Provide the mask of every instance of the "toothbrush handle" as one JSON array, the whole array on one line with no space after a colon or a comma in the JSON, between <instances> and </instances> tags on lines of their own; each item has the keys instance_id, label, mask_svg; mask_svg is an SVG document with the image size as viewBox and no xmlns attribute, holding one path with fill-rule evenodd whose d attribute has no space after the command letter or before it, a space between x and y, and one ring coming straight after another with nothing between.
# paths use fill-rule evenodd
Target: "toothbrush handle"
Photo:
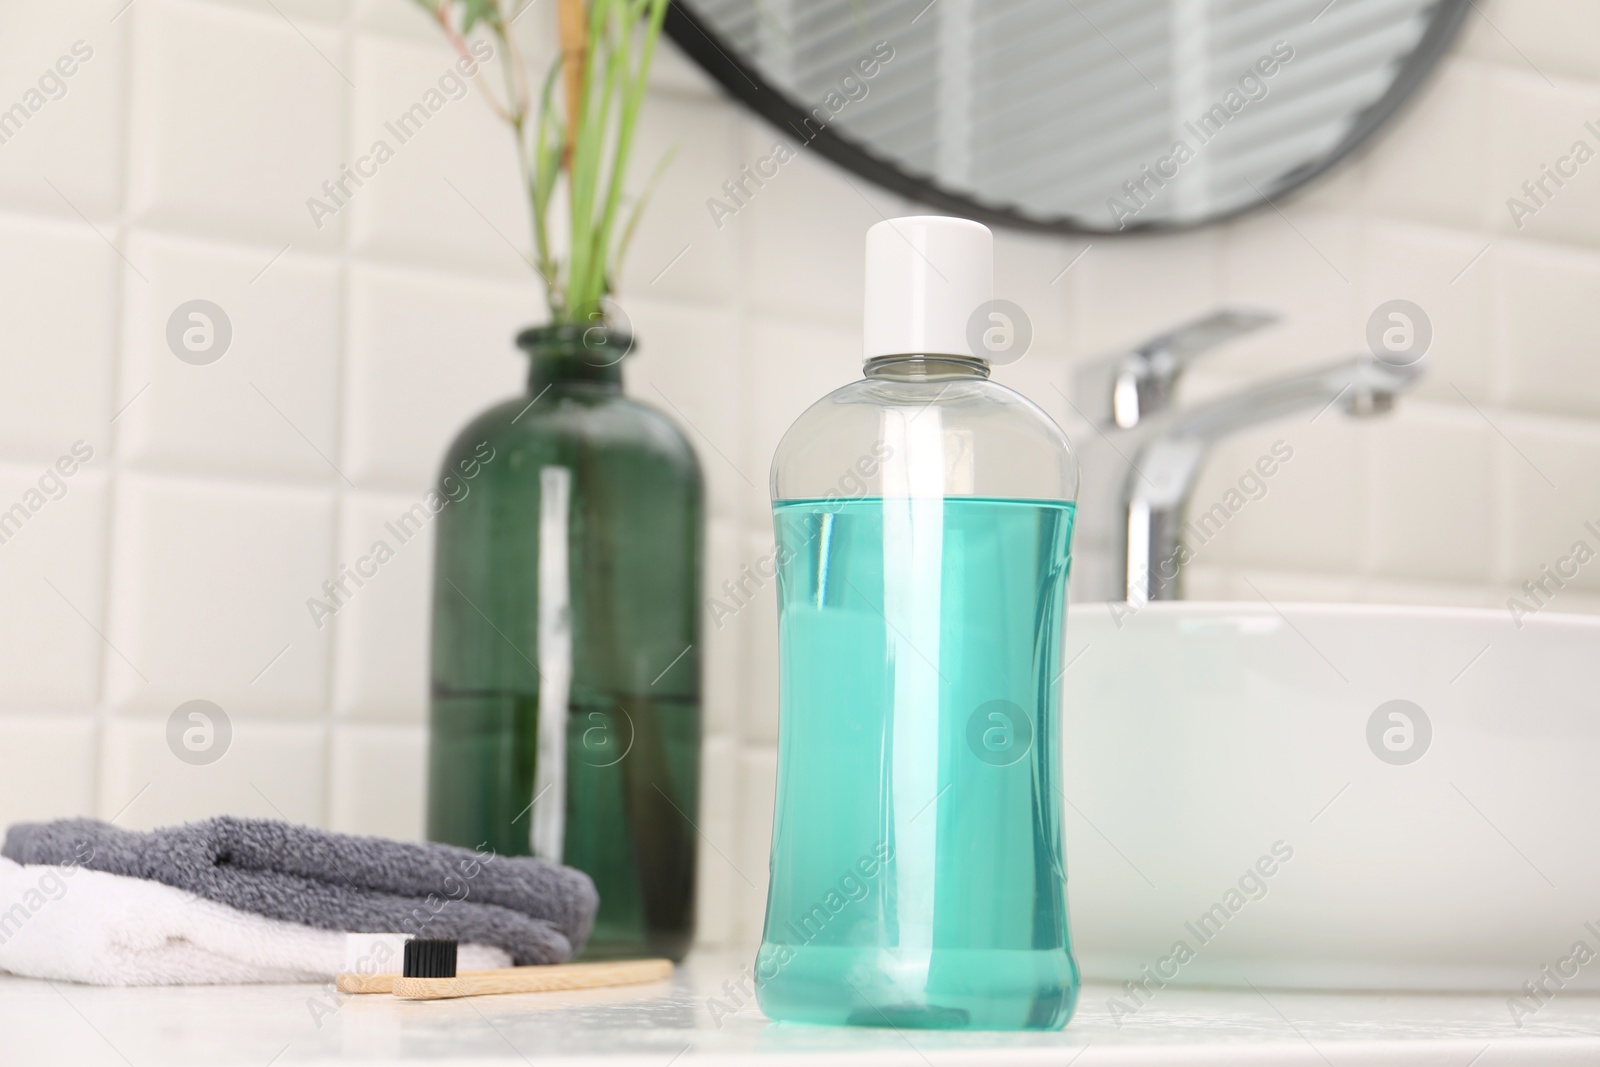
<instances>
[{"instance_id":1,"label":"toothbrush handle","mask_svg":"<svg viewBox=\"0 0 1600 1067\"><path fill-rule=\"evenodd\" d=\"M631 961L599 962L513 968L491 971L465 972L453 978L418 978L394 977L393 994L398 998L423 1000L485 995L584 989L653 982L670 977L674 965L668 959L647 959Z\"/></svg>"},{"instance_id":2,"label":"toothbrush handle","mask_svg":"<svg viewBox=\"0 0 1600 1067\"><path fill-rule=\"evenodd\" d=\"M355 972L347 972L336 975L336 987L338 992L346 994L392 994L395 982L401 975L394 973L384 973L370 974ZM498 973L502 970L512 969L492 969L490 970L466 970L458 973L467 976Z\"/></svg>"}]
</instances>

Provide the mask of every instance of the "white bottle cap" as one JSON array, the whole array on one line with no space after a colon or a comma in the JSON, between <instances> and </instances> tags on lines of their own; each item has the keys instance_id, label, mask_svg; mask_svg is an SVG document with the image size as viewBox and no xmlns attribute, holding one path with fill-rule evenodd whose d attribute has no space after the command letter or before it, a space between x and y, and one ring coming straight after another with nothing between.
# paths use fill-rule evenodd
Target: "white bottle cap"
<instances>
[{"instance_id":1,"label":"white bottle cap","mask_svg":"<svg viewBox=\"0 0 1600 1067\"><path fill-rule=\"evenodd\" d=\"M883 221L869 228L866 241L864 359L894 355L948 355L985 359L984 350L975 351L967 335L974 313L993 300L993 238L990 229L970 220L941 216L912 216Z\"/></svg>"}]
</instances>

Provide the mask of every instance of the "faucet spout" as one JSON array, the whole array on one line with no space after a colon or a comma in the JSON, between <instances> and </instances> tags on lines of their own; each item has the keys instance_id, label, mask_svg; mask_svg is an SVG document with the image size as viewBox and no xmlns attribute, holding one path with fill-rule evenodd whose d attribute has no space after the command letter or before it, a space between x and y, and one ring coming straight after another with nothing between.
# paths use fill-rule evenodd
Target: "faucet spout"
<instances>
[{"instance_id":1,"label":"faucet spout","mask_svg":"<svg viewBox=\"0 0 1600 1067\"><path fill-rule=\"evenodd\" d=\"M1311 409L1320 413L1336 405L1352 417L1379 414L1392 409L1396 397L1411 388L1426 369L1421 362L1396 365L1365 353L1264 382L1191 408L1167 411L1125 434L1134 442L1132 467L1123 489L1126 555L1122 561L1124 594L1130 602L1181 598L1182 567L1190 557L1182 542L1188 504L1210 448L1219 440L1246 429Z\"/></svg>"}]
</instances>

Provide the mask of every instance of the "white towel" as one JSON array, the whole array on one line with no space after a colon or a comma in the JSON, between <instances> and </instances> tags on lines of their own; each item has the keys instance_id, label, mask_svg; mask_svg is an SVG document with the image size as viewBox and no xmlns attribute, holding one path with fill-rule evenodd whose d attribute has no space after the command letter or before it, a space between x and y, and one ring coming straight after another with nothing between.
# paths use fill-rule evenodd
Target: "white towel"
<instances>
[{"instance_id":1,"label":"white towel","mask_svg":"<svg viewBox=\"0 0 1600 1067\"><path fill-rule=\"evenodd\" d=\"M26 976L114 986L147 985L325 982L347 968L347 954L354 935L275 920L233 909L163 884L71 866L22 866L0 857L0 970ZM480 945L462 945L459 963L460 969L486 969L510 966L510 956L501 949ZM382 935L361 935L373 944Z\"/></svg>"}]
</instances>

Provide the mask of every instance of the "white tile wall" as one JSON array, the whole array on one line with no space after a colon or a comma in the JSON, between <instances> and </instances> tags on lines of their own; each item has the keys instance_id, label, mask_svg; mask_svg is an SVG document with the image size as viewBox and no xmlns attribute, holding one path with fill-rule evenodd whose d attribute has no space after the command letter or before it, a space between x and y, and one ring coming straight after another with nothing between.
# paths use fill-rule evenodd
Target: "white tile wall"
<instances>
[{"instance_id":1,"label":"white tile wall","mask_svg":"<svg viewBox=\"0 0 1600 1067\"><path fill-rule=\"evenodd\" d=\"M491 402L515 394L526 379L527 367L511 338L544 304L533 281L435 272L412 266L399 267L358 261L349 267L343 439L340 464L350 484L415 493L431 485L445 446L471 417Z\"/></svg>"},{"instance_id":2,"label":"white tile wall","mask_svg":"<svg viewBox=\"0 0 1600 1067\"><path fill-rule=\"evenodd\" d=\"M425 789L405 788L405 784L423 781L426 774L426 732L419 726L340 726L332 730L327 825L337 831L382 835L405 839L421 839L424 829Z\"/></svg>"},{"instance_id":3,"label":"white tile wall","mask_svg":"<svg viewBox=\"0 0 1600 1067\"><path fill-rule=\"evenodd\" d=\"M304 602L333 571L334 497L324 488L217 482L176 476L126 473L118 482L112 527L110 604L105 632L105 698L118 714L165 717L177 705L191 699L213 700L237 719L244 716L314 720L328 712L329 631L313 628Z\"/></svg>"},{"instance_id":4,"label":"white tile wall","mask_svg":"<svg viewBox=\"0 0 1600 1067\"><path fill-rule=\"evenodd\" d=\"M0 802L8 819L52 819L93 813L97 770L95 724L81 717L31 715L0 718L0 727L6 742L6 773L0 777Z\"/></svg>"},{"instance_id":5,"label":"white tile wall","mask_svg":"<svg viewBox=\"0 0 1600 1067\"><path fill-rule=\"evenodd\" d=\"M6 456L52 461L75 440L82 439L108 450L117 306L115 297L121 266L114 251L77 219L0 217L0 321L5 322L8 349L18 355L7 362L8 388L0 392L0 446Z\"/></svg>"},{"instance_id":6,"label":"white tile wall","mask_svg":"<svg viewBox=\"0 0 1600 1067\"><path fill-rule=\"evenodd\" d=\"M1463 396L1480 405L1496 400L1496 349L1492 328L1492 298L1500 249L1478 233L1415 223L1374 219L1364 229L1360 307L1371 309L1391 299L1407 299L1427 309L1435 340L1429 354L1431 368L1413 392L1415 396L1461 405Z\"/></svg>"},{"instance_id":7,"label":"white tile wall","mask_svg":"<svg viewBox=\"0 0 1600 1067\"><path fill-rule=\"evenodd\" d=\"M741 560L742 524L737 520L710 518L706 532L707 612L703 620L703 729L714 735L735 737L744 714L742 663L747 631L742 614L730 616L709 606L710 597L721 597L720 582L737 573Z\"/></svg>"},{"instance_id":8,"label":"white tile wall","mask_svg":"<svg viewBox=\"0 0 1600 1067\"><path fill-rule=\"evenodd\" d=\"M214 237L264 241L276 248L288 243L330 251L338 248L344 232L342 214L320 229L312 227L304 203L344 162L350 84L344 36L340 31L272 12L249 13L229 4L155 0L141 2L118 19L132 21L133 58L130 62L127 211L137 223Z\"/></svg>"},{"instance_id":9,"label":"white tile wall","mask_svg":"<svg viewBox=\"0 0 1600 1067\"><path fill-rule=\"evenodd\" d=\"M420 835L430 540L411 545L325 627L312 623L304 600L427 487L444 443L473 412L520 389L525 367L510 336L542 316L542 296L525 265L527 221L502 133L477 99L451 100L320 228L305 205L450 67L453 57L410 3L388 0L83 0L7 7L0 17L0 72L43 71L80 40L91 52L56 99L0 150L0 305L7 387L0 391L0 508L22 498L78 440L94 455L0 552L0 821L88 812L142 827L219 811L283 816L352 831ZM1063 397L1072 362L1229 301L1277 306L1288 322L1213 359L1189 383L1195 396L1360 346L1369 310L1393 297L1422 304L1436 326L1431 377L1387 422L1351 423L1334 411L1245 435L1217 450L1198 495L1216 499L1273 440L1290 441L1296 457L1201 554L1189 577L1194 596L1497 605L1600 518L1600 361L1594 360L1592 310L1600 282L1600 162L1593 162L1520 230L1504 204L1600 116L1599 17L1589 0L1494 0L1476 5L1458 52L1377 144L1320 185L1270 211L1196 233L1122 240L999 235L1000 288L1034 315L1035 351L997 374L1064 421L1093 459L1086 480L1121 476ZM634 169L640 179L676 148L623 274L619 300L641 338L628 387L681 420L699 451L709 482L708 597L769 547L765 482L777 436L805 405L856 374L863 230L906 203L804 154L719 229L704 202L774 138L668 47L660 59ZM771 590L716 627L708 614L702 935L709 942L747 941L760 929L778 729ZM166 716L194 697L222 705L235 731L230 753L209 767L180 764L165 747ZM177 362L166 349L167 318L178 304L198 297L222 306L234 330L230 351L206 367ZM1600 584L1589 572L1560 595L1567 610L1600 612ZM523 26L530 55L550 55L550 12L536 7ZM1077 577L1092 578L1108 547L1086 539Z\"/></svg>"},{"instance_id":10,"label":"white tile wall","mask_svg":"<svg viewBox=\"0 0 1600 1067\"><path fill-rule=\"evenodd\" d=\"M79 223L78 211L99 219L115 215L124 195L126 20L111 21L126 0L84 0L74 4L10 5L3 14L5 32L0 35L0 70L4 70L7 108L46 71L65 72L65 93L47 103L19 134L4 145L4 163L0 165L0 184L5 204Z\"/></svg>"},{"instance_id":11,"label":"white tile wall","mask_svg":"<svg viewBox=\"0 0 1600 1067\"><path fill-rule=\"evenodd\" d=\"M194 818L199 813L227 812L243 816L317 823L326 822L326 766L329 759L327 731L323 727L244 719L235 715L230 750L221 760L203 767L177 762L167 744L165 718L113 718L100 729L100 780L95 815L132 828L146 829Z\"/></svg>"},{"instance_id":12,"label":"white tile wall","mask_svg":"<svg viewBox=\"0 0 1600 1067\"><path fill-rule=\"evenodd\" d=\"M414 494L354 492L345 494L340 506L337 562L351 565L382 538L395 552L382 566L379 577L358 588L332 619L321 617L322 629L333 628L336 639L333 703L336 716L419 727L425 722L428 669L428 613L416 607L430 603L434 527L430 523L402 545L383 526L408 512L420 498Z\"/></svg>"},{"instance_id":13,"label":"white tile wall","mask_svg":"<svg viewBox=\"0 0 1600 1067\"><path fill-rule=\"evenodd\" d=\"M51 707L60 715L92 707L103 687L103 642L98 632L105 629L105 568L108 480L102 469L108 461L103 446L69 478L62 479L53 461L17 461L0 467L0 495L9 514L14 505L44 502L0 548L0 601L8 606L0 615L0 647L4 648L5 675L0 680L0 700L17 711ZM67 442L56 459L74 460Z\"/></svg>"},{"instance_id":14,"label":"white tile wall","mask_svg":"<svg viewBox=\"0 0 1600 1067\"><path fill-rule=\"evenodd\" d=\"M151 279L124 289L122 358L117 377L130 401L114 425L117 457L142 470L185 470L231 477L243 474L301 481L323 481L334 474L328 463L337 446L342 291L337 263L290 250L262 270L280 249L239 242L224 244L135 230L127 241L127 253ZM175 359L167 340L168 320L177 306L194 299L207 299L225 310L233 333L226 350L217 362L199 366Z\"/></svg>"}]
</instances>

